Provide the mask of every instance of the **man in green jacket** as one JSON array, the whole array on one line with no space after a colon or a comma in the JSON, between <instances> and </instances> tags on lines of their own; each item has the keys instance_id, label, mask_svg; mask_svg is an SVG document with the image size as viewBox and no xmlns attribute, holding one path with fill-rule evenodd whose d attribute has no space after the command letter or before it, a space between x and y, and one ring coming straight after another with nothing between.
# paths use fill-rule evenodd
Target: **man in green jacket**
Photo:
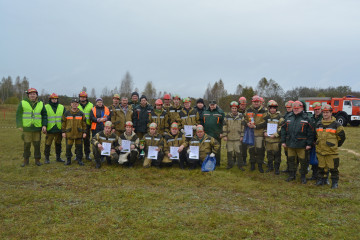
<instances>
[{"instance_id":1,"label":"man in green jacket","mask_svg":"<svg viewBox=\"0 0 360 240\"><path fill-rule=\"evenodd\" d=\"M90 113L93 107L94 107L92 103L88 101L88 96L86 92L85 91L81 91L79 95L80 103L78 106L79 109L85 114L86 122L86 137L83 142L85 155L85 159L90 161L92 160L90 156L90 130L91 126Z\"/></svg>"},{"instance_id":2,"label":"man in green jacket","mask_svg":"<svg viewBox=\"0 0 360 240\"><path fill-rule=\"evenodd\" d=\"M62 117L65 111L65 109L63 105L59 103L57 94L54 93L49 96L49 103L44 106L47 112L48 118L47 131L46 136L44 153L45 157L45 163L48 164L50 163L50 158L49 160L51 145L54 139L55 144L56 160L58 162L66 162L60 158L61 153L61 148L62 136L61 123Z\"/></svg>"},{"instance_id":3,"label":"man in green jacket","mask_svg":"<svg viewBox=\"0 0 360 240\"><path fill-rule=\"evenodd\" d=\"M295 101L293 105L293 113L289 114L282 125L281 132L281 142L283 147L288 149L289 178L285 181L291 181L295 180L296 172L297 168L296 163L296 157L301 165L300 171L301 177L301 182L306 185L306 177L308 165L305 154L305 150L310 150L313 143L314 137L314 131L311 119L308 117L307 113L303 112L303 103L299 101Z\"/></svg>"},{"instance_id":4,"label":"man in green jacket","mask_svg":"<svg viewBox=\"0 0 360 240\"><path fill-rule=\"evenodd\" d=\"M24 143L23 163L21 166L23 167L29 164L29 158L31 154L30 149L32 143L34 147L34 151L35 163L38 166L42 165L40 162L41 156L40 147L41 135L41 131L46 134L47 118L47 113L44 106L43 102L38 100L38 93L35 88L31 88L27 90L28 99L22 100L18 106L16 114L16 125L19 130L23 132L22 136Z\"/></svg>"},{"instance_id":5,"label":"man in green jacket","mask_svg":"<svg viewBox=\"0 0 360 240\"><path fill-rule=\"evenodd\" d=\"M220 166L221 156L220 152L221 146L221 141L224 121L225 115L223 111L218 107L216 101L212 99L209 103L209 106L207 110L203 112L204 124L204 129L206 134L214 138L219 142L220 146L218 150L215 155L216 159L216 166Z\"/></svg>"}]
</instances>

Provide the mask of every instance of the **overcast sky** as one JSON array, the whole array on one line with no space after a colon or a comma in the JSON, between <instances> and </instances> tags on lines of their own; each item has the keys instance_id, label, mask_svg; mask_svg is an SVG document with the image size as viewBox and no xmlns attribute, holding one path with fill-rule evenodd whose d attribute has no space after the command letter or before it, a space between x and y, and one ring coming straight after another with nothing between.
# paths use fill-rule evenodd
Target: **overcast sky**
<instances>
[{"instance_id":1,"label":"overcast sky","mask_svg":"<svg viewBox=\"0 0 360 240\"><path fill-rule=\"evenodd\" d=\"M147 81L152 81L158 91L177 93L183 96L202 97L208 84L222 79L229 93L234 93L238 84L255 87L259 80L263 77L274 79L286 90L298 86L321 87L348 85L355 91L360 91L360 13L360 1L356 0L220 0L96 0L0 0L0 77L13 76L29 77L31 87L61 94L71 95L80 91L83 85L90 91L94 87L99 96L105 86L112 89L119 85L127 71L132 75L135 87L142 91Z\"/></svg>"}]
</instances>

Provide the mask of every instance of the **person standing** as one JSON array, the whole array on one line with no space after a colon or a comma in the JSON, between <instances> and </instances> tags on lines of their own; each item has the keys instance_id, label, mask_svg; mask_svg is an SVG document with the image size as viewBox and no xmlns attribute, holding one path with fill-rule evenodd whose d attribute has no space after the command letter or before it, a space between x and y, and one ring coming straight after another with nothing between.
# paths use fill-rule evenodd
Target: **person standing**
<instances>
[{"instance_id":1,"label":"person standing","mask_svg":"<svg viewBox=\"0 0 360 240\"><path fill-rule=\"evenodd\" d=\"M171 99L171 98L170 94L164 94L163 99L164 105L163 103L163 107L168 113L170 109L170 107L173 105L170 103Z\"/></svg>"},{"instance_id":2,"label":"person standing","mask_svg":"<svg viewBox=\"0 0 360 240\"><path fill-rule=\"evenodd\" d=\"M110 112L110 120L112 123L112 132L114 132L119 136L123 133L125 132L125 123L132 120L133 114L132 108L128 106L128 98L126 97L122 97L121 100L121 104L119 104L120 96L116 93L113 98L113 103L112 105L108 107Z\"/></svg>"},{"instance_id":3,"label":"person standing","mask_svg":"<svg viewBox=\"0 0 360 240\"><path fill-rule=\"evenodd\" d=\"M209 106L207 110L203 112L204 124L204 129L206 134L216 139L220 146L218 150L215 155L216 155L216 166L220 166L221 158L220 150L221 148L221 142L223 127L225 115L223 111L218 107L216 101L212 99L209 103Z\"/></svg>"},{"instance_id":4,"label":"person standing","mask_svg":"<svg viewBox=\"0 0 360 240\"><path fill-rule=\"evenodd\" d=\"M149 121L148 125L154 122L157 124L157 132L162 135L167 134L169 131L168 115L166 110L163 107L163 103L161 99L157 99L155 102L155 109L153 109L149 115Z\"/></svg>"},{"instance_id":5,"label":"person standing","mask_svg":"<svg viewBox=\"0 0 360 240\"><path fill-rule=\"evenodd\" d=\"M140 104L139 100L139 96L138 92L133 92L131 95L131 102L130 100L129 104L133 110Z\"/></svg>"},{"instance_id":6,"label":"person standing","mask_svg":"<svg viewBox=\"0 0 360 240\"><path fill-rule=\"evenodd\" d=\"M255 169L255 165L257 162L259 172L262 173L264 172L262 165L264 161L265 148L264 147L264 134L265 122L264 118L265 118L267 114L267 109L262 106L262 102L259 96L256 95L252 97L252 104L246 111L245 123L247 124L247 127L254 129L254 146L249 146L249 150L251 169L253 172Z\"/></svg>"},{"instance_id":7,"label":"person standing","mask_svg":"<svg viewBox=\"0 0 360 240\"><path fill-rule=\"evenodd\" d=\"M180 103L181 99L179 95L177 94L176 93L173 97L173 104L169 109L169 125L175 122L179 123L180 121L180 119L179 114L182 109L182 107Z\"/></svg>"},{"instance_id":8,"label":"person standing","mask_svg":"<svg viewBox=\"0 0 360 240\"><path fill-rule=\"evenodd\" d=\"M305 154L306 154L306 150L310 150L314 140L314 130L309 117L307 113L303 112L303 104L299 101L295 101L293 104L293 113L288 115L283 124L281 130L281 142L283 147L288 149L289 178L285 181L292 181L296 179L296 171L297 169L296 158L300 163L301 184L306 184L306 177L308 165Z\"/></svg>"},{"instance_id":9,"label":"person standing","mask_svg":"<svg viewBox=\"0 0 360 240\"><path fill-rule=\"evenodd\" d=\"M75 98L71 100L71 106L70 110L66 110L62 118L62 137L66 139L66 153L67 161L64 165L70 165L71 163L72 152L71 151L73 145L75 142L75 152L77 161L79 165L83 166L84 164L82 161L83 156L82 147L83 139L87 138L86 137L86 120L85 115L78 107L79 103L79 99Z\"/></svg>"},{"instance_id":10,"label":"person standing","mask_svg":"<svg viewBox=\"0 0 360 240\"><path fill-rule=\"evenodd\" d=\"M150 115L153 108L149 103L148 105L147 99L145 95L142 95L140 99L140 104L136 106L133 110L133 122L132 120L135 129L135 133L137 134L140 139L142 139L145 134L147 133L149 120L149 115Z\"/></svg>"},{"instance_id":11,"label":"person standing","mask_svg":"<svg viewBox=\"0 0 360 240\"><path fill-rule=\"evenodd\" d=\"M200 123L203 127L204 126L203 117L203 113L206 109L206 106L203 99L201 98L199 98L196 102L196 106L194 108L199 114L199 125Z\"/></svg>"},{"instance_id":12,"label":"person standing","mask_svg":"<svg viewBox=\"0 0 360 240\"><path fill-rule=\"evenodd\" d=\"M285 121L287 117L291 114L292 114L293 108L292 110L292 106L294 102L295 101L290 100L285 103L286 112L283 117ZM288 151L287 148L284 148L284 152L286 157L286 166L287 166L285 170L284 170L281 172L288 173L289 173L288 155Z\"/></svg>"},{"instance_id":13,"label":"person standing","mask_svg":"<svg viewBox=\"0 0 360 240\"><path fill-rule=\"evenodd\" d=\"M94 136L99 132L104 130L104 124L105 122L110 120L111 118L109 109L103 104L103 100L102 98L98 98L97 100L96 98L96 105L93 107L91 112L90 113L90 119L92 123L91 124L92 136Z\"/></svg>"},{"instance_id":14,"label":"person standing","mask_svg":"<svg viewBox=\"0 0 360 240\"><path fill-rule=\"evenodd\" d=\"M228 162L227 165L227 169L231 169L234 165L235 161L240 170L244 171L243 167L244 163L241 152L240 151L242 143L244 132L244 115L238 112L239 104L235 101L231 101L230 106L231 112L225 116L224 126L223 127L223 139L226 143L227 151L227 158Z\"/></svg>"},{"instance_id":15,"label":"person standing","mask_svg":"<svg viewBox=\"0 0 360 240\"><path fill-rule=\"evenodd\" d=\"M239 100L239 107L238 111L245 117L245 114L247 106L247 99L244 97L240 97ZM241 152L240 150L242 157L243 161L243 165L246 166L247 164L247 159L248 153L247 155L248 150L248 146L247 144L242 142L241 145Z\"/></svg>"},{"instance_id":16,"label":"person standing","mask_svg":"<svg viewBox=\"0 0 360 240\"><path fill-rule=\"evenodd\" d=\"M41 132L46 133L47 119L47 113L45 108L43 102L38 100L38 92L35 88L31 88L26 91L28 97L20 102L17 109L16 114L16 126L19 130L23 132L22 137L24 144L23 163L21 166L23 167L29 164L29 160L31 153L30 149L32 143L34 148L34 153L35 163L38 167L42 165L40 161L41 157L40 147L41 137Z\"/></svg>"},{"instance_id":17,"label":"person standing","mask_svg":"<svg viewBox=\"0 0 360 240\"><path fill-rule=\"evenodd\" d=\"M61 148L62 136L61 123L62 117L65 111L65 109L63 105L59 103L58 95L54 93L49 96L49 103L44 106L47 112L48 117L47 132L46 136L44 153L45 157L45 163L48 164L50 163L50 153L51 145L54 139L56 158L56 162L65 162L61 157Z\"/></svg>"},{"instance_id":18,"label":"person standing","mask_svg":"<svg viewBox=\"0 0 360 240\"><path fill-rule=\"evenodd\" d=\"M184 128L185 125L188 125L193 126L193 135L194 135L196 127L200 122L199 114L196 109L192 108L191 106L191 102L190 98L186 97L188 98L184 98L183 101L184 106L180 112L179 111L180 122L179 126L180 128ZM190 138L192 137L188 138L186 139L188 140L192 139Z\"/></svg>"},{"instance_id":19,"label":"person standing","mask_svg":"<svg viewBox=\"0 0 360 240\"><path fill-rule=\"evenodd\" d=\"M91 126L90 113L93 107L93 103L89 102L87 93L84 91L83 91L79 93L80 105L79 103L78 107L85 115L87 128L86 126L86 137L87 138L83 139L83 145L85 155L85 159L90 161L92 160L90 156L90 132ZM81 151L83 151L82 148Z\"/></svg>"},{"instance_id":20,"label":"person standing","mask_svg":"<svg viewBox=\"0 0 360 240\"><path fill-rule=\"evenodd\" d=\"M268 164L268 168L267 172L272 172L275 168L275 174L278 175L280 174L281 154L281 146L280 139L281 127L283 123L284 119L281 117L280 112L277 111L278 107L278 103L271 99L268 103L268 114L265 118L265 127L264 132L265 142L265 146L267 154ZM268 127L269 125L276 129L271 135L268 131Z\"/></svg>"},{"instance_id":21,"label":"person standing","mask_svg":"<svg viewBox=\"0 0 360 240\"><path fill-rule=\"evenodd\" d=\"M327 104L322 107L323 119L317 123L316 128L317 137L316 144L316 150L317 154L319 171L318 178L316 185L319 186L326 184L327 178L327 172L331 172L331 177L332 183L331 188L333 189L338 188L339 172L338 168L340 163L339 154L338 148L342 146L346 138L344 128L332 115L332 109L331 105Z\"/></svg>"}]
</instances>

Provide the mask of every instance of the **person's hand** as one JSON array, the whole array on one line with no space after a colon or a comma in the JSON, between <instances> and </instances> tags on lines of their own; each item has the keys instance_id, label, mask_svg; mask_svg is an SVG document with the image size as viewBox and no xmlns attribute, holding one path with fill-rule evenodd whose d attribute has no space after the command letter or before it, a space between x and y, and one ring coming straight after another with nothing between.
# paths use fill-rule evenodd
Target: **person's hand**
<instances>
[{"instance_id":1,"label":"person's hand","mask_svg":"<svg viewBox=\"0 0 360 240\"><path fill-rule=\"evenodd\" d=\"M287 146L284 142L282 145L285 149Z\"/></svg>"},{"instance_id":2,"label":"person's hand","mask_svg":"<svg viewBox=\"0 0 360 240\"><path fill-rule=\"evenodd\" d=\"M172 156L172 154L168 153L168 157L171 158Z\"/></svg>"},{"instance_id":3,"label":"person's hand","mask_svg":"<svg viewBox=\"0 0 360 240\"><path fill-rule=\"evenodd\" d=\"M222 138L224 139L222 140L227 141L227 137L226 136Z\"/></svg>"},{"instance_id":4,"label":"person's hand","mask_svg":"<svg viewBox=\"0 0 360 240\"><path fill-rule=\"evenodd\" d=\"M47 132L47 127L46 126L42 126L42 131L45 135Z\"/></svg>"},{"instance_id":5,"label":"person's hand","mask_svg":"<svg viewBox=\"0 0 360 240\"><path fill-rule=\"evenodd\" d=\"M117 130L114 129L112 129L111 133L113 133Z\"/></svg>"},{"instance_id":6,"label":"person's hand","mask_svg":"<svg viewBox=\"0 0 360 240\"><path fill-rule=\"evenodd\" d=\"M179 154L184 148L184 147L185 146L181 145L178 150Z\"/></svg>"},{"instance_id":7,"label":"person's hand","mask_svg":"<svg viewBox=\"0 0 360 240\"><path fill-rule=\"evenodd\" d=\"M275 135L274 134L269 137L271 138L275 138Z\"/></svg>"},{"instance_id":8,"label":"person's hand","mask_svg":"<svg viewBox=\"0 0 360 240\"><path fill-rule=\"evenodd\" d=\"M179 130L182 131L180 132L184 134L185 133L184 129Z\"/></svg>"},{"instance_id":9,"label":"person's hand","mask_svg":"<svg viewBox=\"0 0 360 240\"><path fill-rule=\"evenodd\" d=\"M243 140L243 137L240 137L240 142L244 141Z\"/></svg>"},{"instance_id":10,"label":"person's hand","mask_svg":"<svg viewBox=\"0 0 360 240\"><path fill-rule=\"evenodd\" d=\"M23 131L23 128L17 128L21 131Z\"/></svg>"},{"instance_id":11,"label":"person's hand","mask_svg":"<svg viewBox=\"0 0 360 240\"><path fill-rule=\"evenodd\" d=\"M212 153L211 152L210 157L215 157L215 155L216 154Z\"/></svg>"},{"instance_id":12,"label":"person's hand","mask_svg":"<svg viewBox=\"0 0 360 240\"><path fill-rule=\"evenodd\" d=\"M120 146L117 148L121 151L123 148L124 147Z\"/></svg>"},{"instance_id":13,"label":"person's hand","mask_svg":"<svg viewBox=\"0 0 360 240\"><path fill-rule=\"evenodd\" d=\"M158 148L154 150L159 151L162 149Z\"/></svg>"},{"instance_id":14,"label":"person's hand","mask_svg":"<svg viewBox=\"0 0 360 240\"><path fill-rule=\"evenodd\" d=\"M98 146L99 149L102 150L104 149L102 145L99 143Z\"/></svg>"},{"instance_id":15,"label":"person's hand","mask_svg":"<svg viewBox=\"0 0 360 240\"><path fill-rule=\"evenodd\" d=\"M133 143L130 147L131 150L135 149L135 145Z\"/></svg>"},{"instance_id":16,"label":"person's hand","mask_svg":"<svg viewBox=\"0 0 360 240\"><path fill-rule=\"evenodd\" d=\"M85 140L86 137L86 133L83 133L83 137Z\"/></svg>"},{"instance_id":17,"label":"person's hand","mask_svg":"<svg viewBox=\"0 0 360 240\"><path fill-rule=\"evenodd\" d=\"M268 137L268 136L267 132L264 132L264 136L267 137Z\"/></svg>"},{"instance_id":18,"label":"person's hand","mask_svg":"<svg viewBox=\"0 0 360 240\"><path fill-rule=\"evenodd\" d=\"M115 153L116 152L115 149L111 149L111 153Z\"/></svg>"},{"instance_id":19,"label":"person's hand","mask_svg":"<svg viewBox=\"0 0 360 240\"><path fill-rule=\"evenodd\" d=\"M66 133L62 133L62 137L65 138L66 138Z\"/></svg>"},{"instance_id":20,"label":"person's hand","mask_svg":"<svg viewBox=\"0 0 360 240\"><path fill-rule=\"evenodd\" d=\"M306 146L306 150L309 150L313 147L310 146Z\"/></svg>"},{"instance_id":21,"label":"person's hand","mask_svg":"<svg viewBox=\"0 0 360 240\"><path fill-rule=\"evenodd\" d=\"M196 125L193 125L192 129L195 130L196 130Z\"/></svg>"}]
</instances>

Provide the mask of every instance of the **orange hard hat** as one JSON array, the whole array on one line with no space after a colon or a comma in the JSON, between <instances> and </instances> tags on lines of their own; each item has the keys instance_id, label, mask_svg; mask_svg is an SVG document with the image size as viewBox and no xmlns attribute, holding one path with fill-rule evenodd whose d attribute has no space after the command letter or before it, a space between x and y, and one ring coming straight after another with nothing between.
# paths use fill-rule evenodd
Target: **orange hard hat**
<instances>
[{"instance_id":1,"label":"orange hard hat","mask_svg":"<svg viewBox=\"0 0 360 240\"><path fill-rule=\"evenodd\" d=\"M166 100L170 100L171 98L170 94L164 94L163 99Z\"/></svg>"},{"instance_id":2,"label":"orange hard hat","mask_svg":"<svg viewBox=\"0 0 360 240\"><path fill-rule=\"evenodd\" d=\"M88 97L87 93L84 91L83 91L79 93L79 97Z\"/></svg>"},{"instance_id":3,"label":"orange hard hat","mask_svg":"<svg viewBox=\"0 0 360 240\"><path fill-rule=\"evenodd\" d=\"M155 105L163 105L163 103L161 99L157 99L155 102Z\"/></svg>"},{"instance_id":4,"label":"orange hard hat","mask_svg":"<svg viewBox=\"0 0 360 240\"><path fill-rule=\"evenodd\" d=\"M49 99L58 99L59 98L57 94L53 93L49 96Z\"/></svg>"}]
</instances>

